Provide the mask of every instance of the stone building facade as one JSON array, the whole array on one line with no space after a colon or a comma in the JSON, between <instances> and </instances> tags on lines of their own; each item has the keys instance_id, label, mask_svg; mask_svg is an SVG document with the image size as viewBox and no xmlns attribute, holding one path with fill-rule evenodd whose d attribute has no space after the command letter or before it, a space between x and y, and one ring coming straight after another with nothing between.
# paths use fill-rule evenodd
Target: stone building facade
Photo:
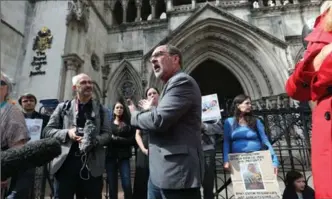
<instances>
[{"instance_id":1,"label":"stone building facade","mask_svg":"<svg viewBox=\"0 0 332 199\"><path fill-rule=\"evenodd\" d=\"M250 95L254 99L270 96L275 96L284 93L284 85L290 70L301 57L304 51L300 34L304 24L319 15L322 0L256 0L218 0L214 1L202 0L84 0L50 1L37 0L21 1L1 1L1 68L15 80L15 96L25 92L33 92L40 99L56 98L62 100L72 98L71 77L81 72L89 74L94 80L96 97L109 106L121 95L137 100L144 95L144 90L149 86L163 87L161 83L155 79L151 70L149 59L153 49L160 44L170 43L180 48L183 53L183 70L191 75L198 81L203 94L217 93L221 101L243 92Z\"/></svg>"}]
</instances>

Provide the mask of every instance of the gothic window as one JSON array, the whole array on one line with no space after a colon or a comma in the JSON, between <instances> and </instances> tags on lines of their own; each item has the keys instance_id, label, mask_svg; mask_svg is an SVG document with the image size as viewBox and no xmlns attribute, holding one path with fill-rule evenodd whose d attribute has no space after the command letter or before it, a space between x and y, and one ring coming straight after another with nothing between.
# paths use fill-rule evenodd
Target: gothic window
<instances>
[{"instance_id":1,"label":"gothic window","mask_svg":"<svg viewBox=\"0 0 332 199\"><path fill-rule=\"evenodd\" d=\"M127 22L134 22L136 18L137 14L137 11L136 7L135 0L131 0L128 2L127 13Z\"/></svg>"},{"instance_id":2,"label":"gothic window","mask_svg":"<svg viewBox=\"0 0 332 199\"><path fill-rule=\"evenodd\" d=\"M119 25L123 23L123 8L120 2L120 0L117 0L115 6L114 5L114 9L113 13L114 11L115 24Z\"/></svg>"},{"instance_id":3,"label":"gothic window","mask_svg":"<svg viewBox=\"0 0 332 199\"><path fill-rule=\"evenodd\" d=\"M163 0L161 1L157 1L156 10L156 18L159 19L164 12L166 15L166 8L165 1Z\"/></svg>"},{"instance_id":4,"label":"gothic window","mask_svg":"<svg viewBox=\"0 0 332 199\"><path fill-rule=\"evenodd\" d=\"M141 17L143 21L146 21L148 17L151 13L151 7L149 1L150 0L143 0L142 3L141 13Z\"/></svg>"},{"instance_id":5,"label":"gothic window","mask_svg":"<svg viewBox=\"0 0 332 199\"><path fill-rule=\"evenodd\" d=\"M173 1L173 4L174 6L185 5L191 4L191 0L175 0L177 1Z\"/></svg>"},{"instance_id":6,"label":"gothic window","mask_svg":"<svg viewBox=\"0 0 332 199\"><path fill-rule=\"evenodd\" d=\"M96 71L99 71L100 67L100 61L98 56L94 53L91 55L91 64L92 68Z\"/></svg>"},{"instance_id":7,"label":"gothic window","mask_svg":"<svg viewBox=\"0 0 332 199\"><path fill-rule=\"evenodd\" d=\"M128 99L132 99L135 95L136 90L135 88L135 84L131 78L130 77L127 71L126 74L124 76L123 80L121 81L121 85L120 90L121 88L121 94L122 94L124 98Z\"/></svg>"}]
</instances>

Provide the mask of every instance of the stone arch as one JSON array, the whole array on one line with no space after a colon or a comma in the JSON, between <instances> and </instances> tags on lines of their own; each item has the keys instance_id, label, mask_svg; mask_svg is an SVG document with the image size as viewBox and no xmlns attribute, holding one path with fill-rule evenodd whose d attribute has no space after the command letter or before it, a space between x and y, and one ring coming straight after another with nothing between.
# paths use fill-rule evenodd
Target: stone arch
<instances>
[{"instance_id":1,"label":"stone arch","mask_svg":"<svg viewBox=\"0 0 332 199\"><path fill-rule=\"evenodd\" d=\"M115 69L106 85L107 85L106 92L107 90L108 96L108 97L106 101L106 104L110 105L114 103L114 101L118 99L120 95L126 98L130 98L136 101L141 98L143 94L143 90L142 85L141 78L139 74L135 69L130 62L126 60L122 60L118 67Z\"/></svg>"},{"instance_id":2,"label":"stone arch","mask_svg":"<svg viewBox=\"0 0 332 199\"><path fill-rule=\"evenodd\" d=\"M203 56L214 56L232 65L227 66L234 73L238 73L237 78L250 82L250 88L243 87L254 99L275 94L279 94L283 92L284 86L287 76L285 64L283 65L282 61L278 61L271 49L266 45L267 41L252 30L242 26L235 22L217 19L208 18L197 22L193 25L178 31L174 36L170 36L167 43L177 46L183 53L184 71L189 73L203 61L202 59L207 59ZM149 85L161 85L155 78L152 73L149 80ZM150 56L148 54L144 63L147 63ZM242 70L246 70L246 72L238 72Z\"/></svg>"},{"instance_id":3,"label":"stone arch","mask_svg":"<svg viewBox=\"0 0 332 199\"><path fill-rule=\"evenodd\" d=\"M141 15L143 21L146 21L148 17L151 13L151 8L149 0L142 0Z\"/></svg>"},{"instance_id":4,"label":"stone arch","mask_svg":"<svg viewBox=\"0 0 332 199\"><path fill-rule=\"evenodd\" d=\"M136 18L137 14L137 10L135 0L129 0L127 4L127 21L125 22L134 22Z\"/></svg>"},{"instance_id":5,"label":"stone arch","mask_svg":"<svg viewBox=\"0 0 332 199\"><path fill-rule=\"evenodd\" d=\"M114 4L113 13L115 21L116 24L119 25L123 23L123 6L120 0L116 0Z\"/></svg>"}]
</instances>

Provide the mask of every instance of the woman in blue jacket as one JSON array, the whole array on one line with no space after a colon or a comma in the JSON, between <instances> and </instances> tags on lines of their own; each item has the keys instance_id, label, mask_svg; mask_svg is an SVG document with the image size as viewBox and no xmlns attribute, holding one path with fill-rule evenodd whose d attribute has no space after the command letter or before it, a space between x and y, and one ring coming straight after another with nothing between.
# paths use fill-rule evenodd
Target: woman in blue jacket
<instances>
[{"instance_id":1,"label":"woman in blue jacket","mask_svg":"<svg viewBox=\"0 0 332 199\"><path fill-rule=\"evenodd\" d=\"M277 174L277 169L279 164L278 159L265 133L263 124L260 120L253 116L250 97L245 95L239 95L234 98L232 106L234 111L233 116L225 120L224 127L224 144L223 148L224 164L224 169L229 169L230 166L228 157L229 153L245 153L263 150L268 149L272 155L272 159L275 173Z\"/></svg>"}]
</instances>

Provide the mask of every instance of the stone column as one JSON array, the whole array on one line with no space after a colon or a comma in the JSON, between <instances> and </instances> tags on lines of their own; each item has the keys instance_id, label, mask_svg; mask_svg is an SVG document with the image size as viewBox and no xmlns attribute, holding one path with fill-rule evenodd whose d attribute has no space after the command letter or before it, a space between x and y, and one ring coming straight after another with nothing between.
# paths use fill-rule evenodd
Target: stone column
<instances>
[{"instance_id":1,"label":"stone column","mask_svg":"<svg viewBox=\"0 0 332 199\"><path fill-rule=\"evenodd\" d=\"M192 9L195 9L196 7L196 0L192 0Z\"/></svg>"},{"instance_id":2,"label":"stone column","mask_svg":"<svg viewBox=\"0 0 332 199\"><path fill-rule=\"evenodd\" d=\"M110 75L110 66L108 65L103 66L101 67L102 71L102 77L103 81L102 86L102 103L105 104L105 98L107 97L106 93L107 95L107 85L106 85L108 78L109 73Z\"/></svg>"},{"instance_id":3,"label":"stone column","mask_svg":"<svg viewBox=\"0 0 332 199\"><path fill-rule=\"evenodd\" d=\"M76 54L69 54L67 55L62 56L63 62L64 60L65 72L66 77L65 80L63 100L69 100L73 99L72 82L72 77L78 74L78 69L83 65L84 61Z\"/></svg>"},{"instance_id":4,"label":"stone column","mask_svg":"<svg viewBox=\"0 0 332 199\"><path fill-rule=\"evenodd\" d=\"M151 15L152 19L155 19L156 17L156 5L157 1L155 0L150 0L151 11Z\"/></svg>"},{"instance_id":5,"label":"stone column","mask_svg":"<svg viewBox=\"0 0 332 199\"><path fill-rule=\"evenodd\" d=\"M127 21L127 9L128 5L127 7L127 1L123 1L123 5L122 3L123 7L123 23L126 23Z\"/></svg>"},{"instance_id":6,"label":"stone column","mask_svg":"<svg viewBox=\"0 0 332 199\"><path fill-rule=\"evenodd\" d=\"M137 14L135 21L140 21L141 17L141 16L142 1L141 0L137 0L136 2Z\"/></svg>"},{"instance_id":7,"label":"stone column","mask_svg":"<svg viewBox=\"0 0 332 199\"><path fill-rule=\"evenodd\" d=\"M173 4L172 0L165 0L166 6L166 11L171 11L173 8Z\"/></svg>"},{"instance_id":8,"label":"stone column","mask_svg":"<svg viewBox=\"0 0 332 199\"><path fill-rule=\"evenodd\" d=\"M216 4L214 5L219 6L221 4L221 0L216 0Z\"/></svg>"},{"instance_id":9,"label":"stone column","mask_svg":"<svg viewBox=\"0 0 332 199\"><path fill-rule=\"evenodd\" d=\"M276 6L281 6L282 4L281 5L281 0L275 0L276 4Z\"/></svg>"}]
</instances>

